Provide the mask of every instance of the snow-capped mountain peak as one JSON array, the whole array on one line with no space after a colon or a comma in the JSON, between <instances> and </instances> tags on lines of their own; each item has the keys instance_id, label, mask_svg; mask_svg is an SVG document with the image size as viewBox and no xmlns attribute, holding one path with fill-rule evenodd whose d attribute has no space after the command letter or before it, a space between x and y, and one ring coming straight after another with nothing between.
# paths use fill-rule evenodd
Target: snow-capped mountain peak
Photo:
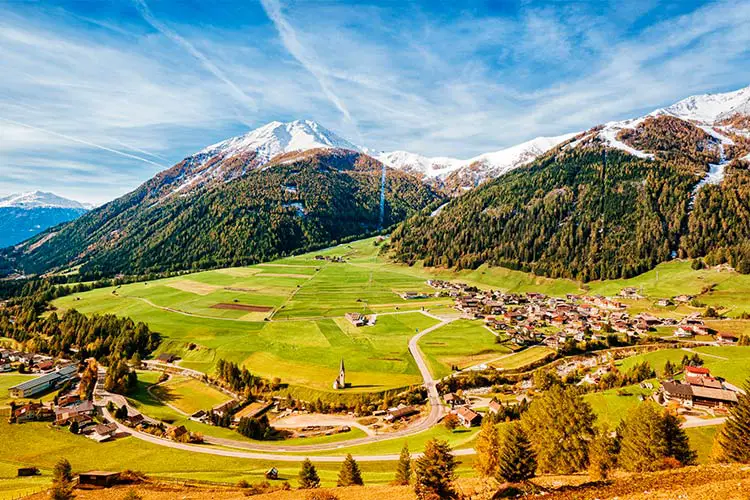
<instances>
[{"instance_id":1,"label":"snow-capped mountain peak","mask_svg":"<svg viewBox=\"0 0 750 500\"><path fill-rule=\"evenodd\" d=\"M504 174L509 171L532 161L549 150L576 135L576 133L552 137L538 137L529 141L497 151L486 153L464 160L447 157L428 157L403 151L398 151L383 153L376 156L378 160L393 168L401 169L424 176L427 180L434 180L441 183L450 177L455 177L458 184L465 188L472 187L488 179L494 178Z\"/></svg>"},{"instance_id":2,"label":"snow-capped mountain peak","mask_svg":"<svg viewBox=\"0 0 750 500\"><path fill-rule=\"evenodd\" d=\"M42 208L58 208L88 210L91 207L76 201L61 197L50 192L34 191L29 192L14 194L0 198L0 208L21 208L25 209Z\"/></svg>"},{"instance_id":3,"label":"snow-capped mountain peak","mask_svg":"<svg viewBox=\"0 0 750 500\"><path fill-rule=\"evenodd\" d=\"M713 123L732 116L737 113L750 114L750 86L732 92L691 96L665 108L659 108L650 114L654 116L666 114L687 120L692 120L704 123Z\"/></svg>"},{"instance_id":4,"label":"snow-capped mountain peak","mask_svg":"<svg viewBox=\"0 0 750 500\"><path fill-rule=\"evenodd\" d=\"M258 159L262 162L267 162L277 155L297 151L302 151L319 148L336 148L357 151L361 151L361 149L314 121L308 120L297 120L290 122L285 122L274 121L240 136L229 139L210 146L202 150L198 154L216 154L223 153L229 155L252 151L256 152Z\"/></svg>"}]
</instances>

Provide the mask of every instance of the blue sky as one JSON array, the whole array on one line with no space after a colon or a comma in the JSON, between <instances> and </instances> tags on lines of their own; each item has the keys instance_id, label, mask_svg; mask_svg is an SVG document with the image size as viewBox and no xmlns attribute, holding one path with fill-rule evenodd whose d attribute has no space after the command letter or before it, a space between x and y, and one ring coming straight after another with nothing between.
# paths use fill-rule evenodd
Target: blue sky
<instances>
[{"instance_id":1,"label":"blue sky","mask_svg":"<svg viewBox=\"0 0 750 500\"><path fill-rule=\"evenodd\" d=\"M631 1L553 2L358 2L266 0L99 1L14 1L0 3L0 195L34 189L48 190L82 201L102 203L128 192L159 171L207 145L275 120L314 119L355 143L381 150L401 149L429 155L465 157L500 149L534 137L582 130L606 121L638 115L692 94L734 90L750 83L750 2Z\"/></svg>"}]
</instances>

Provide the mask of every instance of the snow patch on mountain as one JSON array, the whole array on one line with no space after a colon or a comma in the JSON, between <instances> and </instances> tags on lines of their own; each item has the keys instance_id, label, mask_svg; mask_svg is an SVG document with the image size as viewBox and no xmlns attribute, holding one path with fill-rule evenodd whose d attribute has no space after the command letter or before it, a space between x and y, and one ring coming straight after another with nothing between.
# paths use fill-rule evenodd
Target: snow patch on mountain
<instances>
[{"instance_id":1,"label":"snow patch on mountain","mask_svg":"<svg viewBox=\"0 0 750 500\"><path fill-rule=\"evenodd\" d=\"M617 139L619 132L624 129L635 129L640 123L644 121L646 117L640 117L640 118L621 121L608 122L600 132L599 136L611 147L622 150L632 155L645 159L653 159L654 155L636 149L628 145Z\"/></svg>"},{"instance_id":2,"label":"snow patch on mountain","mask_svg":"<svg viewBox=\"0 0 750 500\"><path fill-rule=\"evenodd\" d=\"M50 192L34 191L15 194L0 198L0 208L20 208L24 209L45 208L58 208L88 210L91 206L76 201L61 197Z\"/></svg>"},{"instance_id":3,"label":"snow patch on mountain","mask_svg":"<svg viewBox=\"0 0 750 500\"><path fill-rule=\"evenodd\" d=\"M443 178L464 165L466 161L448 157L428 157L405 151L395 151L391 152L384 152L374 155L376 159L391 167L416 173L423 175L428 178Z\"/></svg>"}]
</instances>

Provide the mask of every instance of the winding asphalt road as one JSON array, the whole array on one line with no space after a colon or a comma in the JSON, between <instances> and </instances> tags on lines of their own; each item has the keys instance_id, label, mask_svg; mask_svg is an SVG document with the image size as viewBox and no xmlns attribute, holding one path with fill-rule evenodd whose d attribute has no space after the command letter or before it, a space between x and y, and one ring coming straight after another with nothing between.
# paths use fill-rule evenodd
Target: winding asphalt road
<instances>
[{"instance_id":1,"label":"winding asphalt road","mask_svg":"<svg viewBox=\"0 0 750 500\"><path fill-rule=\"evenodd\" d=\"M210 446L179 443L134 430L118 423L120 431L129 434L138 439L162 446L194 452L241 458L296 462L305 459L300 455L288 455L292 453L319 452L347 448L353 446L402 438L417 434L430 428L439 422L444 413L437 387L438 380L433 379L426 361L418 345L420 339L431 332L452 322L456 318L444 319L422 311L418 311L441 322L416 334L409 340L408 347L419 369L428 392L428 398L430 405L430 413L409 427L395 432L373 435L341 442L285 447L277 445L267 445L236 440L205 436L203 440ZM126 404L132 409L122 396L108 393L97 385L97 403L105 405L109 400L120 406ZM382 461L399 460L399 454L393 455L368 455L354 457L361 461ZM315 461L328 462L340 462L346 458L342 456L323 456L315 457ZM466 455L475 453L473 449L456 450L456 455ZM103 408L104 415L108 420L115 421L107 410ZM220 448L214 448L210 445L237 449L237 451ZM99 374L103 381L103 368Z\"/></svg>"}]
</instances>

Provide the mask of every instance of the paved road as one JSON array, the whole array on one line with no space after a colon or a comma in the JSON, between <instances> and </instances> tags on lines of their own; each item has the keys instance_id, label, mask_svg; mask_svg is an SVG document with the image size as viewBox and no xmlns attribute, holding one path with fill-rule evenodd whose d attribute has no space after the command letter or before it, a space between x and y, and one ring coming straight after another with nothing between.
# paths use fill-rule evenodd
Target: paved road
<instances>
[{"instance_id":1,"label":"paved road","mask_svg":"<svg viewBox=\"0 0 750 500\"><path fill-rule=\"evenodd\" d=\"M704 419L695 417L686 417L686 421L680 426L683 428L691 428L722 425L726 421L726 417L720 417L708 419Z\"/></svg>"},{"instance_id":2,"label":"paved road","mask_svg":"<svg viewBox=\"0 0 750 500\"><path fill-rule=\"evenodd\" d=\"M444 412L436 386L438 381L433 379L423 354L417 344L422 337L439 328L453 322L455 318L443 319L431 314L419 311L441 322L416 334L410 339L408 347L417 364L427 389L431 412L425 417L404 429L393 432L373 435L341 442L283 447L278 445L264 444L208 436L204 437L206 444L235 448L239 451L218 449L200 445L177 443L133 430L119 424L123 432L127 432L135 437L155 444L204 453L211 453L226 456L234 456L247 458L281 460L279 457L287 457L288 461L299 461L301 457L282 454L296 452L301 453L334 450L352 446L403 438L427 430L439 422ZM110 400L119 406L127 403L123 396L107 393L97 383L97 404L106 404ZM399 455L381 455L377 456L359 457L365 460L373 461L382 460L397 460ZM327 461L343 461L343 457L325 457ZM105 371L100 367L100 377L103 381ZM474 450L464 450L460 454L472 454ZM132 412L138 411L128 405ZM104 408L105 416L109 415Z\"/></svg>"}]
</instances>

